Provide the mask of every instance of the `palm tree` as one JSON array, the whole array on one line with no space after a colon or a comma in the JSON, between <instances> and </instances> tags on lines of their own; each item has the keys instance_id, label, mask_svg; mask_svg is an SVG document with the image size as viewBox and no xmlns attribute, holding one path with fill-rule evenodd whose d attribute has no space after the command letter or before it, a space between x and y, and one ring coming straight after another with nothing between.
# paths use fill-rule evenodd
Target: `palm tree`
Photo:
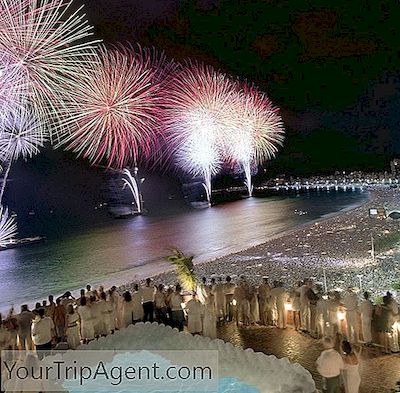
<instances>
[{"instance_id":1,"label":"palm tree","mask_svg":"<svg viewBox=\"0 0 400 393\"><path fill-rule=\"evenodd\" d=\"M192 292L196 291L198 284L198 280L196 274L194 270L193 260L193 256L188 257L181 251L177 249L172 249L172 255L169 255L166 259L175 266L176 270L176 274L179 281L181 285L184 290Z\"/></svg>"}]
</instances>

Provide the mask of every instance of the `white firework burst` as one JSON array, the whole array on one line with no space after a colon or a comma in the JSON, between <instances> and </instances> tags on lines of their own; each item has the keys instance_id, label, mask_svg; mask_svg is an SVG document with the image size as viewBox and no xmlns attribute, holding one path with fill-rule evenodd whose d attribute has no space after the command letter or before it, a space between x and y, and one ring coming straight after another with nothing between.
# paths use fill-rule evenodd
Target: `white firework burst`
<instances>
[{"instance_id":1,"label":"white firework burst","mask_svg":"<svg viewBox=\"0 0 400 393\"><path fill-rule=\"evenodd\" d=\"M38 154L40 150L43 146L46 140L43 124L36 120L35 114L28 110L19 109L11 113L0 124L0 160L4 162L10 162L15 161L21 158L26 159Z\"/></svg>"},{"instance_id":2,"label":"white firework burst","mask_svg":"<svg viewBox=\"0 0 400 393\"><path fill-rule=\"evenodd\" d=\"M14 217L10 216L7 208L3 208L3 206L0 206L0 247L5 247L12 242L15 237L17 233L17 226Z\"/></svg>"},{"instance_id":3,"label":"white firework burst","mask_svg":"<svg viewBox=\"0 0 400 393\"><path fill-rule=\"evenodd\" d=\"M85 15L81 13L81 7L76 11L72 11L73 5L72 1L60 0L0 0L0 52L6 56L12 67L9 73L14 79L14 88L20 89L21 81L24 87L18 98L22 106L28 105L34 108L40 121L47 123L49 127L54 125L57 118L58 109L63 105L62 99L65 84L76 77L79 68L91 61L98 61L93 49L97 41L88 41L87 38L92 35L92 28L85 19Z\"/></svg>"}]
</instances>

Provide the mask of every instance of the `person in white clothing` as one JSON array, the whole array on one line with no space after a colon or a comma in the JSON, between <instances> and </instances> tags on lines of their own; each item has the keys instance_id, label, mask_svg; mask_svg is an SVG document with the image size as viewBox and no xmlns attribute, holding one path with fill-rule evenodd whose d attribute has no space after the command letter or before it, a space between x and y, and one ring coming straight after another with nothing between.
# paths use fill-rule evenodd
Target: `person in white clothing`
<instances>
[{"instance_id":1,"label":"person in white clothing","mask_svg":"<svg viewBox=\"0 0 400 393\"><path fill-rule=\"evenodd\" d=\"M268 282L268 278L264 276L263 281L263 283L259 286L258 290L259 308L260 321L262 325L269 325L272 321L271 315L270 300L270 292L271 288Z\"/></svg>"},{"instance_id":2,"label":"person in white clothing","mask_svg":"<svg viewBox=\"0 0 400 393\"><path fill-rule=\"evenodd\" d=\"M257 324L260 320L259 308L258 295L258 289L254 286L250 286L249 294L250 308L250 313L251 323L253 324Z\"/></svg>"},{"instance_id":3,"label":"person in white clothing","mask_svg":"<svg viewBox=\"0 0 400 393\"><path fill-rule=\"evenodd\" d=\"M342 303L346 309L346 314L347 334L348 340L357 344L359 335L358 322L358 298L352 287L349 287L347 293L343 299Z\"/></svg>"},{"instance_id":4,"label":"person in white clothing","mask_svg":"<svg viewBox=\"0 0 400 393\"><path fill-rule=\"evenodd\" d=\"M41 308L36 311L36 316L32 323L31 330L33 342L38 352L38 358L41 360L51 349L52 341L55 337L55 326L51 318L45 316L45 312L44 308Z\"/></svg>"},{"instance_id":5,"label":"person in white clothing","mask_svg":"<svg viewBox=\"0 0 400 393\"><path fill-rule=\"evenodd\" d=\"M176 328L180 331L183 331L184 327L185 318L182 306L184 300L181 294L181 288L179 284L177 284L175 290L171 295L170 299L171 317L171 323L172 327Z\"/></svg>"},{"instance_id":6,"label":"person in white clothing","mask_svg":"<svg viewBox=\"0 0 400 393\"><path fill-rule=\"evenodd\" d=\"M79 316L74 310L73 304L69 304L67 307L67 323L66 336L69 348L74 349L76 349L80 344L81 336L80 338L79 320Z\"/></svg>"},{"instance_id":7,"label":"person in white clothing","mask_svg":"<svg viewBox=\"0 0 400 393\"><path fill-rule=\"evenodd\" d=\"M286 329L286 322L287 318L286 314L285 305L288 299L288 295L287 291L283 287L283 283L276 281L274 283L274 288L272 288L270 292L271 300L273 305L276 310L276 323L278 328Z\"/></svg>"},{"instance_id":8,"label":"person in white clothing","mask_svg":"<svg viewBox=\"0 0 400 393\"><path fill-rule=\"evenodd\" d=\"M82 339L84 343L86 343L94 339L94 329L92 313L91 308L87 303L87 298L83 296L80 300L80 306L76 309L80 319L80 334Z\"/></svg>"},{"instance_id":9,"label":"person in white clothing","mask_svg":"<svg viewBox=\"0 0 400 393\"><path fill-rule=\"evenodd\" d=\"M92 322L94 330L94 334L95 338L100 337L102 328L103 326L103 322L101 312L101 306L100 302L96 300L96 296L92 295L89 300L89 306L91 310L91 312Z\"/></svg>"},{"instance_id":10,"label":"person in white clothing","mask_svg":"<svg viewBox=\"0 0 400 393\"><path fill-rule=\"evenodd\" d=\"M125 328L132 324L133 324L134 320L133 321L133 316L134 302L133 304L131 293L127 291L123 293L123 298L121 310L122 310L122 328Z\"/></svg>"},{"instance_id":11,"label":"person in white clothing","mask_svg":"<svg viewBox=\"0 0 400 393\"><path fill-rule=\"evenodd\" d=\"M18 330L18 339L21 350L29 350L33 349L33 346L31 332L31 325L33 320L35 316L32 312L28 310L28 305L21 305L21 313L17 316Z\"/></svg>"},{"instance_id":12,"label":"person in white clothing","mask_svg":"<svg viewBox=\"0 0 400 393\"><path fill-rule=\"evenodd\" d=\"M359 355L353 349L351 345L348 341L343 341L342 345L344 368L342 372L344 385L345 389L345 393L358 393L361 381L359 370L359 361L358 359Z\"/></svg>"},{"instance_id":13,"label":"person in white clothing","mask_svg":"<svg viewBox=\"0 0 400 393\"><path fill-rule=\"evenodd\" d=\"M371 327L372 317L374 309L374 306L370 299L370 295L368 292L364 292L364 301L362 301L359 307L359 311L361 316L362 331L363 341L368 344L372 343L372 332Z\"/></svg>"},{"instance_id":14,"label":"person in white clothing","mask_svg":"<svg viewBox=\"0 0 400 393\"><path fill-rule=\"evenodd\" d=\"M3 323L2 316L0 313L0 351L9 349L9 336L8 332Z\"/></svg>"},{"instance_id":15,"label":"person in white clothing","mask_svg":"<svg viewBox=\"0 0 400 393\"><path fill-rule=\"evenodd\" d=\"M316 361L317 369L320 374L323 378L324 391L327 393L340 393L340 377L341 373L344 368L344 364L343 360L341 356L334 348L334 340L330 337L325 337L322 341L324 349Z\"/></svg>"},{"instance_id":16,"label":"person in white clothing","mask_svg":"<svg viewBox=\"0 0 400 393\"><path fill-rule=\"evenodd\" d=\"M390 331L389 336L390 350L394 353L400 352L399 341L399 323L400 321L399 306L398 304L389 291L386 296L387 296L389 300L387 306L389 310L389 327Z\"/></svg>"},{"instance_id":17,"label":"person in white clothing","mask_svg":"<svg viewBox=\"0 0 400 393\"><path fill-rule=\"evenodd\" d=\"M160 323L166 324L166 307L165 298L164 287L161 283L159 285L154 296L155 317L157 322Z\"/></svg>"},{"instance_id":18,"label":"person in white clothing","mask_svg":"<svg viewBox=\"0 0 400 393\"><path fill-rule=\"evenodd\" d=\"M329 318L329 305L325 295L321 295L318 300L316 306L316 328L317 338L321 338L325 336L327 332L327 325Z\"/></svg>"},{"instance_id":19,"label":"person in white clothing","mask_svg":"<svg viewBox=\"0 0 400 393\"><path fill-rule=\"evenodd\" d=\"M308 332L311 330L311 313L309 301L307 295L307 293L312 286L312 281L308 280L305 280L302 286L298 289L300 296L300 315L301 329Z\"/></svg>"},{"instance_id":20,"label":"person in white clothing","mask_svg":"<svg viewBox=\"0 0 400 393\"><path fill-rule=\"evenodd\" d=\"M137 283L134 286L134 291L132 295L133 311L132 317L133 319L133 323L137 323L138 322L143 321L144 313L144 311L142 303L142 290Z\"/></svg>"},{"instance_id":21,"label":"person in white clothing","mask_svg":"<svg viewBox=\"0 0 400 393\"><path fill-rule=\"evenodd\" d=\"M206 301L204 312L203 321L203 326L202 333L203 331L203 336L208 337L214 340L217 336L217 319L214 300L212 294L210 294Z\"/></svg>"},{"instance_id":22,"label":"person in white clothing","mask_svg":"<svg viewBox=\"0 0 400 393\"><path fill-rule=\"evenodd\" d=\"M93 290L92 289L91 285L87 284L86 287L85 297L88 299L95 294Z\"/></svg>"},{"instance_id":23,"label":"person in white clothing","mask_svg":"<svg viewBox=\"0 0 400 393\"><path fill-rule=\"evenodd\" d=\"M250 303L248 297L248 285L245 279L241 278L240 284L236 287L234 294L234 298L236 301L236 324L242 323L244 327L250 325Z\"/></svg>"},{"instance_id":24,"label":"person in white clothing","mask_svg":"<svg viewBox=\"0 0 400 393\"><path fill-rule=\"evenodd\" d=\"M340 331L339 326L340 322L338 318L338 312L340 305L340 294L337 292L330 292L328 296L327 304L328 310L328 322L326 332L330 337L335 337L338 332Z\"/></svg>"},{"instance_id":25,"label":"person in white clothing","mask_svg":"<svg viewBox=\"0 0 400 393\"><path fill-rule=\"evenodd\" d=\"M151 285L151 279L147 277L145 286L142 289L142 295L143 309L144 313L143 320L145 323L146 321L153 322L154 320L154 302L155 290L154 286Z\"/></svg>"},{"instance_id":26,"label":"person in white clothing","mask_svg":"<svg viewBox=\"0 0 400 393\"><path fill-rule=\"evenodd\" d=\"M105 292L100 290L99 295L99 300L97 303L98 309L98 313L100 320L98 324L98 332L99 336L105 336L110 333L109 327L108 324L108 310L109 306L107 302L107 296Z\"/></svg>"},{"instance_id":27,"label":"person in white clothing","mask_svg":"<svg viewBox=\"0 0 400 393\"><path fill-rule=\"evenodd\" d=\"M234 293L236 286L232 281L231 277L227 275L226 280L224 284L225 303L226 307L226 317L227 321L232 321L233 319L233 304L232 304L234 297Z\"/></svg>"},{"instance_id":28,"label":"person in white clothing","mask_svg":"<svg viewBox=\"0 0 400 393\"><path fill-rule=\"evenodd\" d=\"M192 294L192 299L189 300L186 305L186 309L188 321L188 329L189 333L194 334L201 334L202 330L202 323L203 307L201 303L196 298L195 294Z\"/></svg>"},{"instance_id":29,"label":"person in white clothing","mask_svg":"<svg viewBox=\"0 0 400 393\"><path fill-rule=\"evenodd\" d=\"M106 299L106 305L105 309L107 313L106 316L106 323L107 331L112 333L113 334L116 328L116 306L112 292L113 291L109 290L108 295Z\"/></svg>"},{"instance_id":30,"label":"person in white clothing","mask_svg":"<svg viewBox=\"0 0 400 393\"><path fill-rule=\"evenodd\" d=\"M114 309L115 329L120 329L122 324L121 320L121 309L122 299L120 295L118 293L115 286L110 287L110 297L112 301Z\"/></svg>"},{"instance_id":31,"label":"person in white clothing","mask_svg":"<svg viewBox=\"0 0 400 393\"><path fill-rule=\"evenodd\" d=\"M212 287L212 292L214 296L216 310L218 319L221 320L225 319L226 315L226 300L225 296L224 285L222 282L222 278L220 276L217 283Z\"/></svg>"}]
</instances>

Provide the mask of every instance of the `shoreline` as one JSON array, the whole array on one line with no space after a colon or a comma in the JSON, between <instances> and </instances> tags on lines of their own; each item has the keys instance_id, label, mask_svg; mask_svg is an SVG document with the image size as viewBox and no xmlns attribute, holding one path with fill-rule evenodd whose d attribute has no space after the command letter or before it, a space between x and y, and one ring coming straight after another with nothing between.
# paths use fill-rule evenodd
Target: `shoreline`
<instances>
[{"instance_id":1,"label":"shoreline","mask_svg":"<svg viewBox=\"0 0 400 393\"><path fill-rule=\"evenodd\" d=\"M382 206L385 201L395 201L397 190L383 189L369 189L368 198L359 204L348 206L338 211L303 224L289 231L283 231L272 236L264 242L230 254L207 261L195 260L194 262L198 276L206 278L229 275L234 279L244 274L252 284L258 284L265 275L271 280L284 280L285 284L293 285L298 280L310 277L322 284L324 270L328 277L327 284L328 290L343 290L350 286L356 287L360 290L369 290L376 298L388 290L395 292L390 286L395 282L400 281L400 269L394 259L396 255L393 251L383 252L372 260L368 238L372 236L381 240L394 235L398 230L398 224L393 220L381 220L369 218L368 209L373 206ZM172 266L168 271L151 276L156 283L174 284L176 280ZM134 282L118 286L121 291L131 289ZM304 252L299 252L299 248L303 248Z\"/></svg>"},{"instance_id":2,"label":"shoreline","mask_svg":"<svg viewBox=\"0 0 400 393\"><path fill-rule=\"evenodd\" d=\"M213 275L224 275L229 274L234 277L239 275L234 272L226 273L221 271L220 264L226 265L223 262L231 262L232 258L244 259L248 261L254 260L258 261L261 257L251 255L254 251L267 246L274 242L294 235L314 226L317 223L322 224L331 220L345 215L363 208L376 200L376 190L368 190L368 196L358 203L347 206L337 211L325 215L313 220L300 224L292 229L281 231L271 236L265 241L250 244L247 248L235 250L227 254L210 259L198 257L194 261L197 271L199 271L199 276L205 276L208 278ZM134 283L142 282L148 277L152 277L157 283L162 281L168 284L175 284L175 278L174 269L168 262L159 260L137 266L133 269L129 269L130 273L126 272L126 274L130 274L134 273L132 278L124 282L120 278L121 271L114 274L119 277L110 276L98 283L94 281L93 286L102 285L106 287L116 285L122 292L126 289L131 289ZM250 281L256 282L256 278L260 276L259 274L249 276ZM70 291L75 295L79 295L79 289ZM37 300L30 300L24 303L34 304ZM9 309L1 309L0 312L4 313ZM14 308L16 309L20 306L14 303ZM237 270L237 266L231 266L235 268L230 270ZM59 296L60 294L54 295Z\"/></svg>"}]
</instances>

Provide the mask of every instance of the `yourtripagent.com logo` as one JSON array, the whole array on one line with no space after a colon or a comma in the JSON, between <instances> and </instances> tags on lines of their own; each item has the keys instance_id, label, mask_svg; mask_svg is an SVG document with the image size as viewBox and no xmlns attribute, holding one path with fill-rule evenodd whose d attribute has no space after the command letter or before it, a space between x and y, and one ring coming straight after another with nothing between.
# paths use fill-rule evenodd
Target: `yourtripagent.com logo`
<instances>
[{"instance_id":1,"label":"yourtripagent.com logo","mask_svg":"<svg viewBox=\"0 0 400 393\"><path fill-rule=\"evenodd\" d=\"M90 391L97 392L127 391L132 392L159 391L172 392L181 391L214 392L218 390L218 351L151 351L147 350L133 351L85 351L49 352L1 351L2 391L12 392L53 391L86 392Z\"/></svg>"}]
</instances>

